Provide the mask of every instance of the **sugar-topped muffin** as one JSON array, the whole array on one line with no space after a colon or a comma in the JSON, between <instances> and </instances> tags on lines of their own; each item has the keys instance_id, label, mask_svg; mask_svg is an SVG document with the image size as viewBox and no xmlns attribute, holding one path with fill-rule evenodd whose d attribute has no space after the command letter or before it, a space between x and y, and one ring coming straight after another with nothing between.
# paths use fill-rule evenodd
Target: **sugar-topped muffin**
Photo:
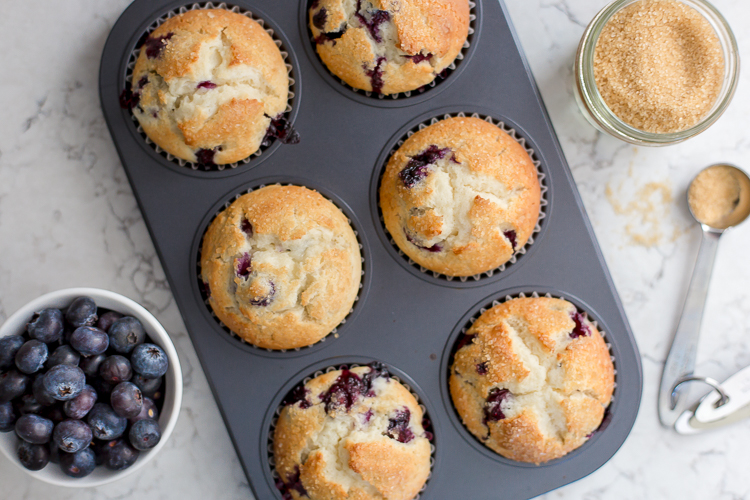
<instances>
[{"instance_id":1,"label":"sugar-topped muffin","mask_svg":"<svg viewBox=\"0 0 750 500\"><path fill-rule=\"evenodd\" d=\"M221 9L198 9L177 15L167 20L149 35L142 46L133 71L132 94L129 104L147 136L161 148L178 158L206 165L233 163L247 158L258 150L268 133L278 132L279 120L286 109L289 92L288 72L279 49L269 34L255 21L244 15Z\"/></svg>"},{"instance_id":2,"label":"sugar-topped muffin","mask_svg":"<svg viewBox=\"0 0 750 500\"><path fill-rule=\"evenodd\" d=\"M380 203L386 227L400 249L414 261L425 268L450 276L473 276L498 267L507 262L515 252L526 244L536 225L541 201L541 189L534 163L521 145L500 128L479 118L458 118L444 119L414 134L390 157L380 188Z\"/></svg>"},{"instance_id":3,"label":"sugar-topped muffin","mask_svg":"<svg viewBox=\"0 0 750 500\"><path fill-rule=\"evenodd\" d=\"M280 414L273 438L274 457L281 488L291 499L332 500L412 500L428 479L430 469L430 438L422 425L423 413L413 395L403 385L391 378L382 364L374 363L369 366L334 371L318 376L297 389Z\"/></svg>"},{"instance_id":4,"label":"sugar-topped muffin","mask_svg":"<svg viewBox=\"0 0 750 500\"><path fill-rule=\"evenodd\" d=\"M357 239L346 217L335 205L315 191L303 187L272 185L243 195L215 218L204 236L201 259L201 276L206 288L210 305L217 317L235 333L248 342L262 348L275 349L289 349L311 345L327 335L349 314L357 295L361 279L361 255Z\"/></svg>"},{"instance_id":5,"label":"sugar-topped muffin","mask_svg":"<svg viewBox=\"0 0 750 500\"><path fill-rule=\"evenodd\" d=\"M455 60L467 39L469 27L469 0L444 0L439 2L428 0L314 0L309 13L309 23L320 57L331 72L353 87L386 95L414 90L430 83Z\"/></svg>"},{"instance_id":6,"label":"sugar-topped muffin","mask_svg":"<svg viewBox=\"0 0 750 500\"><path fill-rule=\"evenodd\" d=\"M560 457L581 446L600 425L614 389L614 369L607 346L594 325L570 303L562 299L529 297L509 300L490 309L480 316L460 341L451 370L449 383L453 402L468 430L490 448L504 457L523 462L541 463Z\"/></svg>"}]
</instances>

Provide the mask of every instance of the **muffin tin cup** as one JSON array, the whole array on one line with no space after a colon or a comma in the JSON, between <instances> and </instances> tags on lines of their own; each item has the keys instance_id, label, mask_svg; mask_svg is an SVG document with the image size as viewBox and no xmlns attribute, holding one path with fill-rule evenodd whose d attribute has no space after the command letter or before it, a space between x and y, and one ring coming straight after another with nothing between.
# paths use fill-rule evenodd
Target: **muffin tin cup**
<instances>
[{"instance_id":1,"label":"muffin tin cup","mask_svg":"<svg viewBox=\"0 0 750 500\"><path fill-rule=\"evenodd\" d=\"M574 460L580 455L585 455L589 447L594 447L599 436L605 433L616 413L617 401L618 365L613 347L607 338L606 327L601 321L595 311L579 299L563 292L539 287L525 287L521 289L510 290L505 293L496 294L475 305L458 323L449 337L441 362L441 387L443 402L453 425L467 442L485 456L503 464L516 467L541 468L552 467L562 462ZM479 317L493 307L513 299L524 297L545 297L566 300L575 306L579 313L583 313L599 332L609 351L611 360L614 366L614 391L609 405L606 409L600 426L584 444L564 456L538 465L514 460L502 456L488 447L469 431L463 423L460 415L453 403L449 387L450 372L459 341Z\"/></svg>"},{"instance_id":2,"label":"muffin tin cup","mask_svg":"<svg viewBox=\"0 0 750 500\"><path fill-rule=\"evenodd\" d=\"M352 212L342 200L326 190L311 186L317 183L298 179L292 181L270 178L263 181L259 181L223 197L217 208L209 213L196 236L196 242L193 249L195 256L196 290L206 308L206 312L213 320L220 329L245 349L249 349L258 354L290 356L309 353L308 351L321 349L339 338L341 330L346 331L345 326L348 320L353 319L364 299L366 288L369 283L365 254L369 252L357 228L359 224ZM297 348L276 350L259 347L245 340L238 334L234 332L217 317L210 305L208 299L201 276L201 253L204 235L213 220L242 196L257 190L272 185L297 186L313 189L337 207L346 216L359 244L362 266L361 279L358 292L352 307L343 320L327 335L313 344Z\"/></svg>"},{"instance_id":3,"label":"muffin tin cup","mask_svg":"<svg viewBox=\"0 0 750 500\"><path fill-rule=\"evenodd\" d=\"M132 81L132 74L141 49L143 40L166 21L180 14L195 10L220 9L241 14L257 22L272 38L279 49L288 72L289 82L289 95L284 117L292 125L298 89L298 80L295 62L289 48L290 44L280 37L263 15L256 15L257 10L244 9L236 5L231 6L224 2L208 2L186 4L166 12L153 21L143 33L129 55L123 84L123 88L128 88ZM129 113L137 133L147 145L158 155L172 164L194 172L222 172L226 170L231 172L239 167L250 164L250 167L259 162L261 156L268 156L282 144L275 138L270 145L266 146L261 145L257 151L248 157L240 161L228 164L217 165L211 168L176 157L164 150L148 137L136 117L131 110L125 110Z\"/></svg>"},{"instance_id":4,"label":"muffin tin cup","mask_svg":"<svg viewBox=\"0 0 750 500\"><path fill-rule=\"evenodd\" d=\"M261 459L267 467L270 474L266 474L266 479L272 487L279 491L276 486L279 476L275 469L273 444L276 425L281 412L285 406L283 402L293 389L306 383L319 376L333 371L367 365L378 360L358 357L352 357L352 361L347 363L337 359L336 364L319 368L315 365L306 369L290 379L276 397L278 401L275 407L271 405L263 423L271 422L263 426L267 431L265 461L261 449ZM430 462L430 473L425 483L414 500L419 500L429 487L436 460L436 443L438 438L423 396L420 395L421 391L405 372L384 363L387 367L392 379L404 385L416 400L423 413L423 423L426 419L431 425L425 429L433 434L433 438L430 442L431 453ZM277 498L282 498L280 491Z\"/></svg>"},{"instance_id":5,"label":"muffin tin cup","mask_svg":"<svg viewBox=\"0 0 750 500\"><path fill-rule=\"evenodd\" d=\"M507 120L496 118L489 114L459 111L460 112L449 112L431 117L411 127L397 139L393 145L386 148L378 161L380 166L375 171L371 193L373 214L377 214L381 231L379 233L381 241L387 242L394 257L402 264L406 262L410 271L416 270L425 278L434 283L449 286L462 286L483 285L485 280L495 276L499 278L517 263L529 251L536 240L540 237L549 206L547 197L549 189L545 182L546 176L540 159L530 141L518 127L506 122ZM416 133L444 120L456 117L466 117L479 118L500 128L523 147L531 159L535 167L541 190L541 200L536 224L526 244L515 252L508 261L500 266L472 276L450 276L428 269L413 261L396 243L386 228L380 204L379 194L383 176L390 159L404 143L409 138Z\"/></svg>"},{"instance_id":6,"label":"muffin tin cup","mask_svg":"<svg viewBox=\"0 0 750 500\"><path fill-rule=\"evenodd\" d=\"M252 491L257 499L279 498L268 461L268 435L274 414L285 394L303 378L326 367L377 360L405 371L392 370L417 393L428 412L436 437L435 464L423 499L463 498L520 500L530 498L584 477L605 463L620 448L636 419L642 388L640 357L623 310L532 77L519 50L502 2L477 0L477 24L493 28L476 32L468 54L447 81L421 96L380 100L354 94L321 72L319 63L312 57L291 57L304 86L297 81L294 124L303 141L262 154L246 168L207 173L177 166L154 152L135 131L130 115L118 107L126 63L139 36L162 14L181 7L177 0L135 0L112 29L101 59L100 96L104 115L188 331ZM479 308L504 295L534 292L566 297L602 324L618 364L617 391L610 425L578 451L541 468L500 461L464 431L446 394L444 357L450 350L460 329ZM533 148L545 176L547 209L535 241L517 263L489 278L449 281L415 269L392 248L378 215L376 191L384 162L396 142L412 128L437 116L461 112L494 117L513 127ZM198 284L198 249L207 225L224 204L246 189L274 183L305 185L330 198L350 218L363 246L366 272L359 301L338 336L299 351L270 352L241 343L221 328L202 299ZM289 2L234 0L234 4L265 19L294 55L311 49L308 36L300 32L300 9L306 9L306 0L291 8Z\"/></svg>"},{"instance_id":7,"label":"muffin tin cup","mask_svg":"<svg viewBox=\"0 0 750 500\"><path fill-rule=\"evenodd\" d=\"M472 46L478 43L481 26L481 1L469 0L470 12L470 24L467 38L461 50L454 61L430 83L418 89L395 94L385 95L352 87L342 79L331 72L318 55L315 43L309 25L309 11L314 0L300 2L299 20L301 37L309 42L305 46L308 56L314 63L321 76L327 80L332 87L344 95L361 103L375 106L390 107L409 106L435 97L449 86L458 76L472 55Z\"/></svg>"}]
</instances>

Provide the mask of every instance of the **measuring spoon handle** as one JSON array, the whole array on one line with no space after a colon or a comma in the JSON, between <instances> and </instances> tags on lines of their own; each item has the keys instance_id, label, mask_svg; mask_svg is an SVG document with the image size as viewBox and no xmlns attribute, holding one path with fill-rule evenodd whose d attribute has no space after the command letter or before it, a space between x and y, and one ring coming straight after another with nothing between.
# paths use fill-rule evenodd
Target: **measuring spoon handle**
<instances>
[{"instance_id":1,"label":"measuring spoon handle","mask_svg":"<svg viewBox=\"0 0 750 500\"><path fill-rule=\"evenodd\" d=\"M672 391L677 381L685 376L692 375L694 371L703 312L720 236L724 232L704 226L700 248L689 287L681 317L663 371L659 393L658 408L660 420L663 426L672 427L689 403L688 398L689 388L684 385L675 390L676 403L673 407Z\"/></svg>"}]
</instances>

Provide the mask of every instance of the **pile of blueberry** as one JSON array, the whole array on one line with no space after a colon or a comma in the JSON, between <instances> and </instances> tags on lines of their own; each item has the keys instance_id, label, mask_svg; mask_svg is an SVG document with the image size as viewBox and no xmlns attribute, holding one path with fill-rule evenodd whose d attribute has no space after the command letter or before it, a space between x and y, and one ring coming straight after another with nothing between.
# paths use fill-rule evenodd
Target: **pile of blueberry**
<instances>
[{"instance_id":1,"label":"pile of blueberry","mask_svg":"<svg viewBox=\"0 0 750 500\"><path fill-rule=\"evenodd\" d=\"M19 461L29 470L41 470L51 461L58 464L66 475L77 478L88 476L98 464L113 470L123 470L133 465L141 451L154 448L162 436L157 417L163 398L164 376L168 368L168 358L161 348L150 342L140 321L113 311L100 310L90 297L78 297L64 312L55 308L45 309L34 315L23 334L0 338L0 432L16 432L20 440L17 450Z\"/></svg>"}]
</instances>

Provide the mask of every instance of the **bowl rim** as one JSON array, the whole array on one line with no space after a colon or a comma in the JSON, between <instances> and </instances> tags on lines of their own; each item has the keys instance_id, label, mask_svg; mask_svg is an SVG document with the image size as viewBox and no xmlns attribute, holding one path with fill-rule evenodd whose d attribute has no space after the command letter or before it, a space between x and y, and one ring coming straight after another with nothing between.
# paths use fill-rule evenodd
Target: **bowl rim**
<instances>
[{"instance_id":1,"label":"bowl rim","mask_svg":"<svg viewBox=\"0 0 750 500\"><path fill-rule=\"evenodd\" d=\"M6 319L0 326L0 338L17 333L19 321L24 323L37 311L50 306L55 302L66 300L72 301L76 297L89 296L96 302L97 306L115 310L116 309L100 304L100 300L121 306L128 311L119 311L133 316L142 321L152 341L160 346L166 353L169 360L169 368L166 376L170 379L165 396L164 405L171 405L171 411L160 415L159 421L162 428L162 439L153 449L143 452L134 465L122 471L110 471L105 468L106 476L94 478L93 474L79 479L62 476L52 472L49 466L39 471L29 471L19 463L13 452L16 445L8 446L9 436L16 437L12 432L0 434L0 451L10 462L33 478L53 485L74 488L85 488L101 486L117 481L139 470L154 458L170 438L179 417L183 393L183 385L181 365L177 352L170 336L155 316L142 306L128 297L115 292L96 288L79 287L58 290L40 296L24 305Z\"/></svg>"}]
</instances>

